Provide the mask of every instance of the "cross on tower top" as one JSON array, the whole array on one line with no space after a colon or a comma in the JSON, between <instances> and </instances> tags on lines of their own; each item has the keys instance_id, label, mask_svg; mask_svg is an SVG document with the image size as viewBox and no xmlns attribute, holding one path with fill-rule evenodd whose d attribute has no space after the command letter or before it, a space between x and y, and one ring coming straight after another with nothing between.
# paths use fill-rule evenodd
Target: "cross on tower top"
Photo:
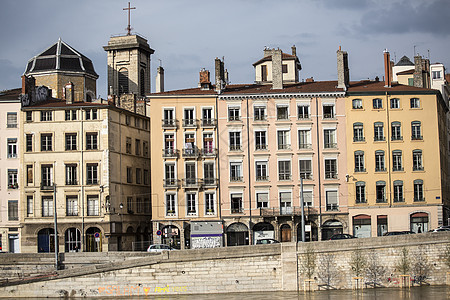
<instances>
[{"instance_id":1,"label":"cross on tower top","mask_svg":"<svg viewBox=\"0 0 450 300\"><path fill-rule=\"evenodd\" d=\"M127 29L127 35L131 35L131 31L132 29L130 23L130 11L133 9L137 9L134 7L130 7L130 2L128 2L128 8L123 8L123 10L128 10L128 25L126 29Z\"/></svg>"}]
</instances>

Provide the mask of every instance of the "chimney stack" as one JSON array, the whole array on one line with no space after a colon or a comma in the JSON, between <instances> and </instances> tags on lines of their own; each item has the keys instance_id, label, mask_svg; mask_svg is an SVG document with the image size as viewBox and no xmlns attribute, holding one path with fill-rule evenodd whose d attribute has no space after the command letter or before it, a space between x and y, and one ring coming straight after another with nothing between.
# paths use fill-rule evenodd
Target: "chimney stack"
<instances>
[{"instance_id":1,"label":"chimney stack","mask_svg":"<svg viewBox=\"0 0 450 300\"><path fill-rule=\"evenodd\" d=\"M272 52L272 89L283 89L283 82L282 63L282 51L279 49L273 49Z\"/></svg>"},{"instance_id":2,"label":"chimney stack","mask_svg":"<svg viewBox=\"0 0 450 300\"><path fill-rule=\"evenodd\" d=\"M424 87L423 78L423 73L422 75L423 69L422 57L419 55L418 55L414 57L415 69L413 76L413 82L415 87Z\"/></svg>"},{"instance_id":3,"label":"chimney stack","mask_svg":"<svg viewBox=\"0 0 450 300\"><path fill-rule=\"evenodd\" d=\"M390 60L390 53L389 53L386 48L384 51L384 58L385 76L385 87L391 87L392 76L392 72Z\"/></svg>"},{"instance_id":4,"label":"chimney stack","mask_svg":"<svg viewBox=\"0 0 450 300\"><path fill-rule=\"evenodd\" d=\"M292 55L295 56L296 56L296 46L294 45L291 47L292 51Z\"/></svg>"},{"instance_id":5,"label":"chimney stack","mask_svg":"<svg viewBox=\"0 0 450 300\"><path fill-rule=\"evenodd\" d=\"M69 83L65 85L64 90L64 95L66 100L66 104L73 104L74 100L74 86L72 82L69 82Z\"/></svg>"},{"instance_id":6,"label":"chimney stack","mask_svg":"<svg viewBox=\"0 0 450 300\"><path fill-rule=\"evenodd\" d=\"M156 82L156 88L155 88L156 93L159 93L164 92L164 68L161 66L160 65L157 69Z\"/></svg>"},{"instance_id":7,"label":"chimney stack","mask_svg":"<svg viewBox=\"0 0 450 300\"><path fill-rule=\"evenodd\" d=\"M222 90L225 86L225 77L224 62L220 60L220 59L216 57L215 60L215 88L216 92L221 93Z\"/></svg>"},{"instance_id":8,"label":"chimney stack","mask_svg":"<svg viewBox=\"0 0 450 300\"><path fill-rule=\"evenodd\" d=\"M349 76L348 59L348 55L346 51L342 51L340 46L339 45L339 49L337 52L337 63L338 83L337 88L343 88L345 91L349 85Z\"/></svg>"},{"instance_id":9,"label":"chimney stack","mask_svg":"<svg viewBox=\"0 0 450 300\"><path fill-rule=\"evenodd\" d=\"M201 90L209 90L211 86L210 77L210 72L207 70L203 68L200 72L199 75L200 75L200 79L199 86Z\"/></svg>"}]
</instances>

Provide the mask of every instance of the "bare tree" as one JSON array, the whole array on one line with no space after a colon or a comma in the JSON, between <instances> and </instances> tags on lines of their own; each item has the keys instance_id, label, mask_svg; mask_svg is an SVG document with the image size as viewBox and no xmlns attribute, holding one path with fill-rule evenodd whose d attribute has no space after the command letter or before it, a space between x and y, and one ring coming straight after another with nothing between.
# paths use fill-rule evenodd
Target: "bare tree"
<instances>
[{"instance_id":1,"label":"bare tree","mask_svg":"<svg viewBox=\"0 0 450 300\"><path fill-rule=\"evenodd\" d=\"M424 249L423 248L419 248L412 262L412 272L414 276L414 282L419 284L421 285L426 282L425 281L426 279L429 275L433 266L429 262Z\"/></svg>"},{"instance_id":2,"label":"bare tree","mask_svg":"<svg viewBox=\"0 0 450 300\"><path fill-rule=\"evenodd\" d=\"M365 272L367 265L367 260L366 256L362 253L362 251L359 246L354 250L353 250L351 258L350 263L349 263L354 275L357 277L361 277Z\"/></svg>"},{"instance_id":3,"label":"bare tree","mask_svg":"<svg viewBox=\"0 0 450 300\"><path fill-rule=\"evenodd\" d=\"M381 286L381 280L384 276L386 273L386 268L380 264L379 258L377 253L376 252L372 250L369 254L367 260L367 264L366 275L368 280L374 287Z\"/></svg>"},{"instance_id":4,"label":"bare tree","mask_svg":"<svg viewBox=\"0 0 450 300\"><path fill-rule=\"evenodd\" d=\"M319 258L318 273L318 277L321 281L328 289L332 287L334 282L339 276L339 271L337 270L336 263L336 257L334 254L330 253L328 254L324 254Z\"/></svg>"},{"instance_id":5,"label":"bare tree","mask_svg":"<svg viewBox=\"0 0 450 300\"><path fill-rule=\"evenodd\" d=\"M409 251L404 246L401 251L400 257L395 266L395 270L405 275L409 272L411 268L411 264L409 256Z\"/></svg>"},{"instance_id":6,"label":"bare tree","mask_svg":"<svg viewBox=\"0 0 450 300\"><path fill-rule=\"evenodd\" d=\"M316 254L312 246L308 245L306 249L306 253L302 255L301 268L302 266L302 273L309 279L313 278L314 273L316 268Z\"/></svg>"}]
</instances>

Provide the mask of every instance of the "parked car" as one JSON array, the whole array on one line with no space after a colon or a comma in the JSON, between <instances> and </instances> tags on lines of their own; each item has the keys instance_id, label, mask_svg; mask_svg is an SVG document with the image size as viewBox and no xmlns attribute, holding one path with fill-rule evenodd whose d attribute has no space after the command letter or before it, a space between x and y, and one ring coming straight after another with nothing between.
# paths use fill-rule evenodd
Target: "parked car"
<instances>
[{"instance_id":1,"label":"parked car","mask_svg":"<svg viewBox=\"0 0 450 300\"><path fill-rule=\"evenodd\" d=\"M268 238L264 238L266 239L260 239L256 241L256 244L271 244L280 243L280 242L274 239Z\"/></svg>"},{"instance_id":2,"label":"parked car","mask_svg":"<svg viewBox=\"0 0 450 300\"><path fill-rule=\"evenodd\" d=\"M355 236L348 234L335 234L331 236L330 240L335 240L348 239L352 239L356 238Z\"/></svg>"},{"instance_id":3,"label":"parked car","mask_svg":"<svg viewBox=\"0 0 450 300\"><path fill-rule=\"evenodd\" d=\"M159 252L166 251L177 250L165 244L153 244L155 245L150 245L147 250L147 252Z\"/></svg>"},{"instance_id":4,"label":"parked car","mask_svg":"<svg viewBox=\"0 0 450 300\"><path fill-rule=\"evenodd\" d=\"M437 228L441 228L450 229L450 225L442 225Z\"/></svg>"},{"instance_id":5,"label":"parked car","mask_svg":"<svg viewBox=\"0 0 450 300\"><path fill-rule=\"evenodd\" d=\"M415 234L415 232L411 231L390 231L392 232L387 232L382 235L385 236L391 236L400 235L411 234Z\"/></svg>"},{"instance_id":6,"label":"parked car","mask_svg":"<svg viewBox=\"0 0 450 300\"><path fill-rule=\"evenodd\" d=\"M442 231L446 232L449 232L450 230L450 228L443 227L439 227L439 228L434 229L428 232L444 232Z\"/></svg>"}]
</instances>

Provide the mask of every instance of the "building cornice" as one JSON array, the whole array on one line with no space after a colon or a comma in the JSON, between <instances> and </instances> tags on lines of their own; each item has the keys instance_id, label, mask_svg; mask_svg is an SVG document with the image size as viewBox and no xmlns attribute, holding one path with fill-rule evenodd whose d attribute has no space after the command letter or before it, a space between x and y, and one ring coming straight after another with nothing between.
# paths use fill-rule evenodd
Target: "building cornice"
<instances>
[{"instance_id":1,"label":"building cornice","mask_svg":"<svg viewBox=\"0 0 450 300\"><path fill-rule=\"evenodd\" d=\"M258 99L281 99L304 98L312 98L319 97L323 98L332 97L345 97L345 92L321 92L317 93L287 93L265 94L247 94L225 95L218 95L219 100L229 100Z\"/></svg>"}]
</instances>

